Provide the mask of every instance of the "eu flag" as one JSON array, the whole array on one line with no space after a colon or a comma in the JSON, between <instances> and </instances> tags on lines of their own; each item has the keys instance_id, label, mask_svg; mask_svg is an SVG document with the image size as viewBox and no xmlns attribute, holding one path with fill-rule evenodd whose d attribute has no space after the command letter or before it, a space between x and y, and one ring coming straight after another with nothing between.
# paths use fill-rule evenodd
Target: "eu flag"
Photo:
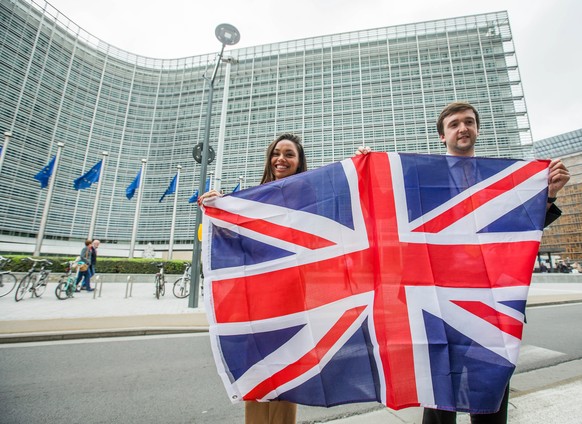
<instances>
[{"instance_id":1,"label":"eu flag","mask_svg":"<svg viewBox=\"0 0 582 424\"><path fill-rule=\"evenodd\" d=\"M56 158L56 155L52 157L52 158L46 166L42 168L42 170L34 176L35 179L39 181L41 185L41 189L43 189L47 187L49 182L49 180L52 175Z\"/></svg>"},{"instance_id":2,"label":"eu flag","mask_svg":"<svg viewBox=\"0 0 582 424\"><path fill-rule=\"evenodd\" d=\"M90 170L80 177L74 180L74 186L75 190L80 190L88 188L94 183L99 181L102 165L102 160L93 166Z\"/></svg>"},{"instance_id":3,"label":"eu flag","mask_svg":"<svg viewBox=\"0 0 582 424\"><path fill-rule=\"evenodd\" d=\"M132 182L126 189L126 196L130 201L134 195L136 190L140 187L141 173L141 168L140 170L133 181Z\"/></svg>"},{"instance_id":4,"label":"eu flag","mask_svg":"<svg viewBox=\"0 0 582 424\"><path fill-rule=\"evenodd\" d=\"M199 195L199 191L198 188L190 198L188 202L191 203L196 203L198 199ZM210 179L209 177L206 179L205 192L209 191L210 185Z\"/></svg>"},{"instance_id":5,"label":"eu flag","mask_svg":"<svg viewBox=\"0 0 582 424\"><path fill-rule=\"evenodd\" d=\"M169 195L174 194L176 190L177 180L177 175L179 174L176 174L173 178L170 184L164 193L161 197L159 201L160 202L162 202L165 197L165 196Z\"/></svg>"},{"instance_id":6,"label":"eu flag","mask_svg":"<svg viewBox=\"0 0 582 424\"><path fill-rule=\"evenodd\" d=\"M199 191L198 188L190 198L188 202L190 203L194 203L197 202L199 195Z\"/></svg>"}]
</instances>

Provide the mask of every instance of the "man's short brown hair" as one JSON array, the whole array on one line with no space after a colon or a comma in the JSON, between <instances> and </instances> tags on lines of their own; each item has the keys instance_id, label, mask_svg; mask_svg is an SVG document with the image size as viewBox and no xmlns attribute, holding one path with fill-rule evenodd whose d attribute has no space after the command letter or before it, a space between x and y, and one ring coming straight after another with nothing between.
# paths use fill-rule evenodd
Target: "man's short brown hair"
<instances>
[{"instance_id":1,"label":"man's short brown hair","mask_svg":"<svg viewBox=\"0 0 582 424\"><path fill-rule=\"evenodd\" d=\"M467 110L471 110L474 112L476 121L477 129L478 131L480 128L480 121L478 111L472 105L467 102L454 102L447 105L441 112L437 121L437 129L439 136L444 136L444 119L451 115L455 114L455 113Z\"/></svg>"}]
</instances>

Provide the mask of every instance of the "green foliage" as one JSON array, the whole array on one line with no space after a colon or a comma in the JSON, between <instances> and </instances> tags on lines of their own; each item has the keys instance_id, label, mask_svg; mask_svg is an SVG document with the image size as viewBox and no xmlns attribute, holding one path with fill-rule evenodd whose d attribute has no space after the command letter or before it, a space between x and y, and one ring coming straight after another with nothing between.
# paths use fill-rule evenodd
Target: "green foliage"
<instances>
[{"instance_id":1,"label":"green foliage","mask_svg":"<svg viewBox=\"0 0 582 424\"><path fill-rule=\"evenodd\" d=\"M100 274L105 273L140 274L155 274L159 271L158 263L164 263L164 272L167 274L182 274L184 270L184 264L189 261L178 260L164 261L163 260L135 258L136 259L117 258L99 257L97 261L97 269ZM16 272L25 272L29 270L31 266L31 262L27 260L27 255L1 255L12 260L3 268ZM75 260L76 256L69 257L67 256L43 256L42 259L47 259L53 263L47 268L56 273L64 273L67 266L67 262Z\"/></svg>"}]
</instances>

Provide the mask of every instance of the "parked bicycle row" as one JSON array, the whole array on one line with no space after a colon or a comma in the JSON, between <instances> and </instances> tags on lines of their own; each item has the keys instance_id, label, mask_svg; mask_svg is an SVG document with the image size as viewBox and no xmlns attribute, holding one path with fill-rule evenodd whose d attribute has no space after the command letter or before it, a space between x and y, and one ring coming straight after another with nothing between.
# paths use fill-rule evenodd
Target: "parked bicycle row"
<instances>
[{"instance_id":1,"label":"parked bicycle row","mask_svg":"<svg viewBox=\"0 0 582 424\"><path fill-rule=\"evenodd\" d=\"M191 263L184 263L184 271L181 277L176 280L173 285L173 293L176 298L185 298L189 295L191 282ZM154 264L160 269L155 276L154 282L155 284L155 297L158 299L165 294L166 277L164 270L164 262Z\"/></svg>"},{"instance_id":2,"label":"parked bicycle row","mask_svg":"<svg viewBox=\"0 0 582 424\"><path fill-rule=\"evenodd\" d=\"M19 281L15 274L8 270L0 270L0 297L6 296L16 289L14 297L17 302L23 300L26 294L30 293L30 297L41 297L46 290L49 281L51 261L44 259L37 259L29 257L25 260L32 262L30 268ZM80 262L68 261L62 264L65 265L65 273L59 277L55 291L57 299L64 300L74 297L74 293L80 291L78 275ZM191 263L185 263L183 274L173 284L173 295L178 298L186 298L190 292L191 274ZM164 272L164 262L154 264L160 269L154 276L155 294L157 299L165 294L166 276ZM9 263L11 259L0 256L0 269L4 269Z\"/></svg>"}]
</instances>

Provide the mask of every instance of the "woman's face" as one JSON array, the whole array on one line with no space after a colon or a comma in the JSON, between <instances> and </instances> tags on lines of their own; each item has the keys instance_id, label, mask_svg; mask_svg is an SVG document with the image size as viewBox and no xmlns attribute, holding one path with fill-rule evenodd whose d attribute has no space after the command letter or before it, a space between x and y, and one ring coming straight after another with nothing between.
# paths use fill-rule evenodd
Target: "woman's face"
<instances>
[{"instance_id":1,"label":"woman's face","mask_svg":"<svg viewBox=\"0 0 582 424\"><path fill-rule=\"evenodd\" d=\"M295 143L289 140L283 139L277 143L271 155L270 160L271 169L276 180L293 175L297 172L299 165L299 154Z\"/></svg>"}]
</instances>

